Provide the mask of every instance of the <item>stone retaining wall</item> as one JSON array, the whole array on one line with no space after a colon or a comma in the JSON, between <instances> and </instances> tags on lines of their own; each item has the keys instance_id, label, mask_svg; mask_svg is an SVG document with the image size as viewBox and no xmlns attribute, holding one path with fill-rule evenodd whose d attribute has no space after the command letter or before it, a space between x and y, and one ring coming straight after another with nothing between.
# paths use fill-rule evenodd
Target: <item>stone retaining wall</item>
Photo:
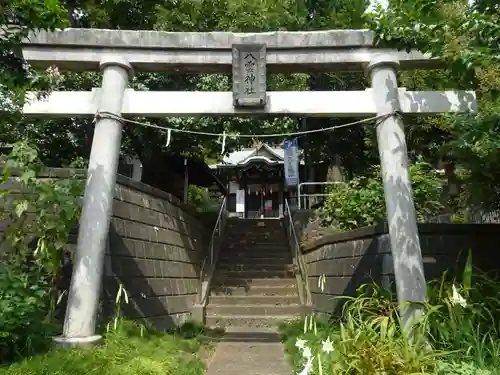
<instances>
[{"instance_id":1,"label":"stone retaining wall","mask_svg":"<svg viewBox=\"0 0 500 375\"><path fill-rule=\"evenodd\" d=\"M115 301L120 282L129 295L129 304L122 303L122 310L125 316L134 319L145 319L159 328L170 328L191 318L191 313L200 285L200 269L206 252L208 232L195 211L181 202L175 196L120 175L117 179L108 246L106 253L102 292L102 317L114 314L116 309ZM83 179L86 172L63 169L50 169L43 173L39 178L66 178L73 172ZM63 267L64 280L61 284L62 289L68 287L72 269L69 263ZM76 229L68 246L69 254L76 249ZM58 308L63 315L65 300Z\"/></svg>"},{"instance_id":2,"label":"stone retaining wall","mask_svg":"<svg viewBox=\"0 0 500 375\"><path fill-rule=\"evenodd\" d=\"M200 284L200 270L205 251L203 238L205 230L201 223L192 211L172 195L119 175L116 187L109 241L109 249L105 263L103 299L113 305L120 281L129 295L129 304L122 304L124 313L131 318L146 318L151 323L161 328L169 328L190 319Z\"/></svg>"},{"instance_id":3,"label":"stone retaining wall","mask_svg":"<svg viewBox=\"0 0 500 375\"><path fill-rule=\"evenodd\" d=\"M356 294L356 289L364 283L375 282L387 288L393 288L394 274L388 232L385 225L367 227L344 233L335 233L331 231L324 231L321 236L306 239L301 246L307 264L309 283L311 290L314 310L321 313L329 313L338 312L341 305L340 300L334 297L345 295L352 296ZM461 272L470 248L474 266L486 271L500 271L500 255L497 245L500 241L500 225L494 224L419 224L419 230L426 280L440 278L445 270L452 274ZM326 279L323 292L318 285L318 277L325 274Z\"/></svg>"}]
</instances>

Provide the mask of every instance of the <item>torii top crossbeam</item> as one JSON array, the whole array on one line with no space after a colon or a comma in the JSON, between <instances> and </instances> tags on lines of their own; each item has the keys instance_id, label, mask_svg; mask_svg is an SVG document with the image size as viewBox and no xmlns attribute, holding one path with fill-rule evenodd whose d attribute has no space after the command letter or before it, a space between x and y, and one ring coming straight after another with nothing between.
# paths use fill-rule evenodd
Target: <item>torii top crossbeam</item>
<instances>
[{"instance_id":1,"label":"torii top crossbeam","mask_svg":"<svg viewBox=\"0 0 500 375\"><path fill-rule=\"evenodd\" d=\"M230 72L233 68L233 46L239 44L266 44L265 69L272 72L349 71L364 70L377 56L384 55L386 59L397 61L399 68L436 68L441 62L417 51L409 52L375 48L373 32L365 30L339 30L296 32L281 31L264 33L196 32L177 32L83 29L67 29L54 32L39 31L30 35L23 45L24 58L34 67L45 68L55 64L60 70L81 71L98 71L103 61L125 61L134 71L165 72ZM267 105L260 109L252 108L248 109L234 108L232 92L138 92L126 90L121 113L125 115L152 117L214 115L243 115L265 113L277 115L339 116L372 117L376 112L372 93L367 91L329 92L267 92ZM23 108L26 115L74 116L94 116L98 108L98 96L96 92L54 92L46 99L37 101L35 93ZM400 100L402 113L429 114L475 110L475 95L469 92L402 92Z\"/></svg>"},{"instance_id":2,"label":"torii top crossbeam","mask_svg":"<svg viewBox=\"0 0 500 375\"><path fill-rule=\"evenodd\" d=\"M97 71L103 58L118 54L132 65L136 71L212 73L221 72L231 72L232 64L232 44L261 43L266 45L267 51L266 65L269 72L355 71L362 71L377 53L389 54L399 61L401 69L440 68L440 61L416 51L411 52L374 48L374 34L367 30L340 30L293 32L284 31L261 33L133 31L126 30L78 29L66 29L61 31L51 32L39 31L30 35L23 45L23 57L34 67L44 68L56 64L61 70L82 71Z\"/></svg>"}]
</instances>

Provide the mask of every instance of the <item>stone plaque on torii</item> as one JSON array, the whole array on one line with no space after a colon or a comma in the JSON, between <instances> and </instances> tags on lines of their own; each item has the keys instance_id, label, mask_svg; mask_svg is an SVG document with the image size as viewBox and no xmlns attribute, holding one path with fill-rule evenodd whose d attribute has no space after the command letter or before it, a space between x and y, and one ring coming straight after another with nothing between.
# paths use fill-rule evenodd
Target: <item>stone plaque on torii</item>
<instances>
[{"instance_id":1,"label":"stone plaque on torii","mask_svg":"<svg viewBox=\"0 0 500 375\"><path fill-rule=\"evenodd\" d=\"M232 46L232 58L233 102L233 106L243 108L264 108L266 104L266 44L241 44Z\"/></svg>"},{"instance_id":2,"label":"stone plaque on torii","mask_svg":"<svg viewBox=\"0 0 500 375\"><path fill-rule=\"evenodd\" d=\"M86 92L53 92L45 100L37 100L35 93L29 94L24 110L25 115L59 117L94 116L99 112L107 112L116 116L97 118L90 158L83 208L80 223L76 255L63 334L58 340L63 343L82 344L96 341L95 322L103 266L102 262L109 226L121 139L122 125L119 116L140 116L151 117L182 116L253 115L257 114L310 116L362 117L383 116L377 124L377 134L398 299L401 303L426 300L426 287L410 179L408 169L407 150L402 119L405 114L426 115L441 113L475 111L475 92L411 92L397 86L397 69L440 68L441 62L417 51L410 52L373 48L373 34L365 30L340 30L305 32L278 32L247 34L219 32L199 33L78 29L50 32L41 32L30 36L23 46L24 57L33 67L46 68L55 64L60 70L83 71L102 71L102 87ZM265 72L358 71L366 70L371 78L371 88L363 91L325 92L265 92ZM127 89L128 81L133 71L154 72L232 73L236 70L233 92L156 92ZM403 324L407 327L419 312L419 304L404 309ZM254 55L255 61L244 52L259 51L260 60ZM249 63L249 69L243 70L245 63Z\"/></svg>"}]
</instances>

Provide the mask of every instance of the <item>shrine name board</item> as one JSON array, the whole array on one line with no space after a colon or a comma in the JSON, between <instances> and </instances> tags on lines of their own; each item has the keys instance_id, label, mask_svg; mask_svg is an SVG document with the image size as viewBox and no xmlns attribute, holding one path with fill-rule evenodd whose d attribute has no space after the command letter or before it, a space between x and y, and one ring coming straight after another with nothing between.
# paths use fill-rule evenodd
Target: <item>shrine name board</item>
<instances>
[{"instance_id":1,"label":"shrine name board","mask_svg":"<svg viewBox=\"0 0 500 375\"><path fill-rule=\"evenodd\" d=\"M266 103L266 44L236 44L232 46L233 90L233 103L235 107L265 107Z\"/></svg>"}]
</instances>

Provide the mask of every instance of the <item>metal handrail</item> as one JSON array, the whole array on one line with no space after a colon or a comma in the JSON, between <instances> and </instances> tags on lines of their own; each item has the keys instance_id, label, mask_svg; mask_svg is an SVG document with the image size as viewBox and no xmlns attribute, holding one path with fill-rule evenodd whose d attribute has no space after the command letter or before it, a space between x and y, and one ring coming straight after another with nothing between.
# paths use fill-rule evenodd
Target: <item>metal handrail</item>
<instances>
[{"instance_id":1,"label":"metal handrail","mask_svg":"<svg viewBox=\"0 0 500 375\"><path fill-rule=\"evenodd\" d=\"M298 203L298 208L301 209L302 205L301 201L303 197L318 196L328 196L331 194L325 193L321 193L307 194L301 193L301 190L302 186L314 186L318 185L322 186L327 185L340 185L345 184L345 182L339 181L328 181L324 182L303 182L298 184L298 191L297 195Z\"/></svg>"},{"instance_id":2,"label":"metal handrail","mask_svg":"<svg viewBox=\"0 0 500 375\"><path fill-rule=\"evenodd\" d=\"M220 238L223 234L223 230L225 229L226 211L226 205L227 199L228 198L224 197L218 215L212 234L209 246L210 252L210 264L213 264L214 258L214 245L216 233L217 233L217 231Z\"/></svg>"},{"instance_id":3,"label":"metal handrail","mask_svg":"<svg viewBox=\"0 0 500 375\"><path fill-rule=\"evenodd\" d=\"M311 295L308 283L308 278L307 273L306 266L302 257L302 254L300 249L300 245L296 231L289 204L287 199L285 199L285 216L288 222L288 227L287 233L293 257L300 274L302 281L302 285L305 292L305 298L303 302L304 304L309 305L311 304ZM304 297L303 293L300 294Z\"/></svg>"},{"instance_id":4,"label":"metal handrail","mask_svg":"<svg viewBox=\"0 0 500 375\"><path fill-rule=\"evenodd\" d=\"M224 196L218 215L216 222L213 229L208 249L209 252L203 261L200 272L200 281L201 289L198 298L199 304L205 305L207 301L212 277L215 270L216 257L215 250L216 249L216 238L220 239L224 234L227 216L227 209L226 211L227 200ZM217 246L221 246L219 242Z\"/></svg>"}]
</instances>

